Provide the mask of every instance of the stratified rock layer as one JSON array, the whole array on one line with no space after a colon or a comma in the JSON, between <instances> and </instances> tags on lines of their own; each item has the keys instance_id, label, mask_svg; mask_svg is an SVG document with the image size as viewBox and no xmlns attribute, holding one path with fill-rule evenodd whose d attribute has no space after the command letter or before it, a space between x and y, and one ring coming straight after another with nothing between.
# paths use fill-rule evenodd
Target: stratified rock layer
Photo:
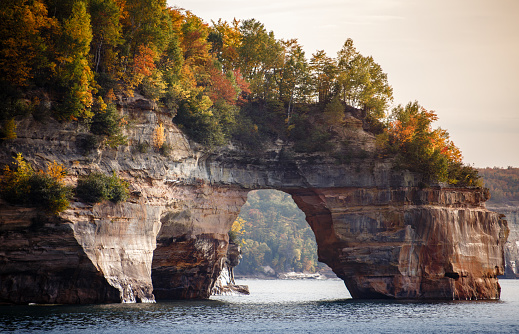
<instances>
[{"instance_id":1,"label":"stratified rock layer","mask_svg":"<svg viewBox=\"0 0 519 334\"><path fill-rule=\"evenodd\" d=\"M405 188L400 190L388 189L328 189L293 191L294 200L307 214L307 219L315 233L319 249L320 260L328 264L340 278L344 280L353 298L446 299L499 299L500 289L496 276L503 272L503 245L506 240L507 228L497 213L487 211L482 205L484 194L479 190Z\"/></svg>"},{"instance_id":2,"label":"stratified rock layer","mask_svg":"<svg viewBox=\"0 0 519 334\"><path fill-rule=\"evenodd\" d=\"M499 299L499 285L495 276L503 273L503 246L508 233L506 222L484 208L485 194L481 189L444 188L438 185L420 190L420 176L394 169L391 160L376 158L374 136L363 130L363 119L349 113L337 133L349 147L331 154L294 154L289 144L278 141L264 152L248 153L231 147L207 153L193 144L171 123L171 117L146 100L136 97L119 100L119 110L132 125L126 131L129 144L114 150L101 145L96 149L86 152L84 143L91 136L76 124L38 123L31 119L17 121L17 139L3 142L0 152L0 164L9 164L13 155L19 152L38 169L53 161L64 164L70 172L66 182L73 187L79 177L93 172L116 173L129 182L131 195L127 202L116 204L105 202L90 206L73 199L71 207L57 217L47 217L35 210L9 206L0 201L0 303L58 303L151 302L157 299L207 298L226 260L229 230L250 190L264 188L278 189L291 194L299 207L304 211L317 239L320 260L328 264L345 282L354 298L471 299ZM153 150L153 132L160 122L164 125L166 143L173 149L167 158Z\"/></svg>"}]
</instances>

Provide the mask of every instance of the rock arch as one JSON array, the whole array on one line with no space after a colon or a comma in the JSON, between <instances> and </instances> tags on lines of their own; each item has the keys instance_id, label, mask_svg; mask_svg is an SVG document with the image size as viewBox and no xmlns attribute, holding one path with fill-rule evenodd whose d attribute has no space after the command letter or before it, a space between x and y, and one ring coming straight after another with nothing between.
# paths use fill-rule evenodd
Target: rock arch
<instances>
[{"instance_id":1,"label":"rock arch","mask_svg":"<svg viewBox=\"0 0 519 334\"><path fill-rule=\"evenodd\" d=\"M466 299L499 299L498 275L504 272L503 248L508 232L507 224L498 214L487 210L484 204L488 196L481 188L451 188L440 185L422 186L419 175L394 169L391 159L377 157L374 136L363 130L362 120L348 114L342 136L349 144L348 159L325 153L302 154L293 152L289 144L278 140L262 152L248 152L231 147L207 152L192 143L171 123L162 118L167 143L172 147L171 156L164 157L152 152L136 153L131 145L85 153L77 144L82 131L75 124L39 123L27 118L17 124L18 139L4 143L0 155L2 165L10 163L11 155L20 151L31 164L42 168L48 160L64 164L71 170L67 182L74 185L78 177L94 170L119 174L131 184L131 197L127 202L116 204L105 202L91 206L75 201L59 218L60 235L53 234L54 224L43 224L34 232L31 220L24 209L9 207L0 202L0 240L9 240L10 235L22 231L19 243L0 242L0 285L7 281L18 281L25 273L33 273L45 281L61 277L53 286L64 287L57 298L51 297L47 302L70 303L72 294L98 295L92 286L69 286L66 276L54 276L55 268L66 268L72 272L94 271L96 291L108 291L95 302L112 301L118 290L120 301L148 301L173 298L207 298L226 255L229 230L249 191L255 189L277 189L291 194L315 233L321 260L329 265L345 282L354 298ZM160 115L135 101L122 105L122 112L136 124L126 133L130 143L150 142ZM50 295L45 284L21 290L0 289L0 302L17 302L15 294ZM69 242L59 247L40 246L30 239L44 234L51 245L60 244L59 240L66 238ZM35 250L45 255L41 261L30 261ZM15 266L21 260L26 266Z\"/></svg>"},{"instance_id":2,"label":"rock arch","mask_svg":"<svg viewBox=\"0 0 519 334\"><path fill-rule=\"evenodd\" d=\"M438 299L498 299L501 291L496 277L503 271L503 245L506 240L506 224L497 214L484 209L485 196L481 189L467 189L432 187L425 189L414 187L277 187L277 189L290 194L300 209L304 212L315 235L318 246L319 260L330 266L339 277L343 279L353 298ZM199 190L211 204L206 201L200 213L195 209L172 216L168 214L163 216L161 231L157 238L157 248L154 253L152 276L155 296L159 299L180 298L207 298L222 266L226 252L228 231L241 206L246 200L247 188L201 185ZM180 219L186 219L187 224L216 221L208 231L203 232L200 225L186 231L178 231L187 225L178 225Z\"/></svg>"}]
</instances>

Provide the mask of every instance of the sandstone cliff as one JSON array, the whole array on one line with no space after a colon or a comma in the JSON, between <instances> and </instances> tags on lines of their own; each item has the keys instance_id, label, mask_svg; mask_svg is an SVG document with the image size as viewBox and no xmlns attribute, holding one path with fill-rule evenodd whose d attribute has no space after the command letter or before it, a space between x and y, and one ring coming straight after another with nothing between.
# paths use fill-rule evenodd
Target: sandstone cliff
<instances>
[{"instance_id":1,"label":"sandstone cliff","mask_svg":"<svg viewBox=\"0 0 519 334\"><path fill-rule=\"evenodd\" d=\"M56 124L52 119L42 124L30 119L18 120L18 139L3 142L0 152L0 164L7 164L14 153L20 152L36 167L53 160L66 165L70 171L67 182L73 186L79 176L95 171L116 172L130 183L131 199L119 205L107 202L89 205L76 201L58 217L41 216L35 210L3 205L0 209L0 302L21 303L80 303L152 301L156 299L208 298L225 261L228 243L228 232L250 190L261 188L279 189L292 195L298 206L304 211L317 239L320 259L331 267L345 282L353 297L368 298L499 299L499 286L496 276L503 273L503 248L508 232L507 223L484 207L485 193L480 189L452 189L438 185L423 189L418 188L420 179L408 172L394 170L391 160L376 158L374 136L364 130L362 118L348 115L340 135L349 141L349 149L363 153L345 163L325 155L313 154L286 154L291 145L279 141L263 152L247 153L232 147L208 151L190 142L153 103L137 97L119 101L119 110L130 122L127 132L128 144L115 149L101 147L86 153L81 146L85 131L77 124ZM173 148L169 157L153 152L141 153L135 149L138 143L152 143L153 132L159 121L165 125L167 143Z\"/></svg>"},{"instance_id":2,"label":"sandstone cliff","mask_svg":"<svg viewBox=\"0 0 519 334\"><path fill-rule=\"evenodd\" d=\"M507 278L512 278L514 279L519 278L519 207L518 203L510 203L506 204L496 204L488 205L489 210L497 212L505 216L510 230L509 236L504 248L505 252L505 271L504 276Z\"/></svg>"}]
</instances>

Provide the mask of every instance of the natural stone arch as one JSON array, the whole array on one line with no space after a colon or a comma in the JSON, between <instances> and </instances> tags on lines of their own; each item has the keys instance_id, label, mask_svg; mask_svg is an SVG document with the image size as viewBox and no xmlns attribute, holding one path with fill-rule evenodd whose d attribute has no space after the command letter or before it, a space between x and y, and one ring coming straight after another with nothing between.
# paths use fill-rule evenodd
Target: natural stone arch
<instances>
[{"instance_id":1,"label":"natural stone arch","mask_svg":"<svg viewBox=\"0 0 519 334\"><path fill-rule=\"evenodd\" d=\"M290 193L307 218L316 235L321 260L326 263L344 280L353 297L486 299L499 298L499 286L496 276L504 272L503 248L508 232L507 224L498 214L487 210L484 203L489 196L480 188L450 188L438 184L423 188L421 176L395 169L392 159L378 157L373 135L364 130L363 117L347 115L338 137L348 142L348 152L336 151L348 155L347 159L326 153L295 153L290 143L278 140L261 152L248 152L231 146L210 151L190 142L172 122L163 118L166 141L174 149L168 158L152 152L136 154L130 145L115 149L101 148L87 154L77 146L82 129L73 123L59 124L51 120L43 125L29 117L17 123L18 139L4 143L0 155L1 165L11 164L11 155L20 152L33 165L42 169L49 160L64 164L71 171L66 181L73 186L81 176L98 170L106 174L116 172L131 184L131 198L123 203L115 204L106 202L90 205L76 201L61 215L57 226L62 234L56 235L53 224L34 225L24 209L0 205L0 239L9 241L14 232L22 236L18 243L0 242L1 261L14 265L0 266L0 280L18 281L27 273L38 275L42 282L51 280L62 289L55 297L53 288L43 284L20 290L0 289L0 301L16 303L35 295L44 296L41 303L108 302L117 299L127 302L169 298L207 298L226 253L228 232L249 190L269 188ZM153 130L159 123L159 114L136 97L121 104L121 112L137 124L127 131L129 142L152 141ZM95 284L69 283L70 277L55 275L57 268L62 272L72 272L79 278L83 272L89 272ZM35 260L32 254L43 250L47 256ZM80 296L97 296L93 299L74 298ZM16 293L30 295L14 299ZM16 265L17 261L24 261L25 266Z\"/></svg>"},{"instance_id":2,"label":"natural stone arch","mask_svg":"<svg viewBox=\"0 0 519 334\"><path fill-rule=\"evenodd\" d=\"M506 239L506 224L499 215L484 209L485 193L480 189L447 188L438 186L420 189L411 174L391 171L385 164L374 163L368 168L326 166L329 173L323 176L315 164L270 164L268 169L262 164L242 166L231 165L231 170L222 167L218 161L206 159L204 168L211 183L200 183L193 191L199 193L204 203L201 208L194 204L188 213L184 212L168 222L167 213L162 220L163 227L157 239L152 274L156 298L207 298L222 266L227 248L227 233L250 189L265 188L280 190L290 194L300 209L304 212L316 238L320 260L330 266L339 277L343 279L353 298L443 299L498 299L501 291L496 276L502 273L503 263L502 247ZM182 216L190 223L214 220L218 222L209 233L195 233L196 226L177 237L164 238L168 235L179 235L179 231L172 233L166 231L179 222ZM193 266L176 264L168 268L167 263L155 260L178 258L183 250L170 251L183 243L189 243L189 255L200 254L199 258L191 258ZM223 180L216 181L216 176L231 176L235 184L222 186ZM161 280L159 272L167 273L166 284Z\"/></svg>"}]
</instances>

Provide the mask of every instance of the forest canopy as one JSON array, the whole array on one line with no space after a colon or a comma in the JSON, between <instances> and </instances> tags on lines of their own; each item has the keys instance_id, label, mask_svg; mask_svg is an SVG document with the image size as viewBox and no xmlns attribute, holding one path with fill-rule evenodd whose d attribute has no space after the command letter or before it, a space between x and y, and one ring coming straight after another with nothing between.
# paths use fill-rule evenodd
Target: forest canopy
<instances>
[{"instance_id":1,"label":"forest canopy","mask_svg":"<svg viewBox=\"0 0 519 334\"><path fill-rule=\"evenodd\" d=\"M490 204L510 204L519 202L519 168L514 168L510 167L506 168L499 168L496 167L492 168L488 168L478 169L480 175L484 183L484 186L489 189L491 196L490 200L487 202Z\"/></svg>"},{"instance_id":2,"label":"forest canopy","mask_svg":"<svg viewBox=\"0 0 519 334\"><path fill-rule=\"evenodd\" d=\"M231 231L231 239L241 246L242 258L239 265L235 269L236 275L272 275L271 269L276 273L283 273L292 271L313 273L325 267L322 263L317 261L317 247L314 234L305 219L305 215L297 206L289 195L280 191L270 190L259 190L249 193L247 201L242 208L239 216L236 220Z\"/></svg>"},{"instance_id":3,"label":"forest canopy","mask_svg":"<svg viewBox=\"0 0 519 334\"><path fill-rule=\"evenodd\" d=\"M255 19L205 22L189 11L168 6L165 0L5 0L0 3L0 138L7 140L17 137L13 119L32 114L37 120L48 116L64 122L73 121L96 124L93 131L98 131L100 119L109 125L102 133L112 137L112 145L125 143L118 128L126 123L114 113L117 96L131 96L137 93L157 102L160 107L169 112L174 121L193 140L207 147L219 146L234 141L250 151L260 151L266 141L280 139L293 141L295 152L330 151L331 128L341 123L347 106L360 109L367 124L367 129L377 135L381 150L400 156L401 166L422 172L430 178L455 184L474 185L478 175L461 163L461 155L445 130L431 128L437 116L416 103L393 107L393 91L387 75L371 56L362 55L355 47L351 39L347 39L336 56L330 56L320 49L308 57L297 39L279 39L260 22ZM53 104L43 103L44 96L50 96Z\"/></svg>"}]
</instances>

